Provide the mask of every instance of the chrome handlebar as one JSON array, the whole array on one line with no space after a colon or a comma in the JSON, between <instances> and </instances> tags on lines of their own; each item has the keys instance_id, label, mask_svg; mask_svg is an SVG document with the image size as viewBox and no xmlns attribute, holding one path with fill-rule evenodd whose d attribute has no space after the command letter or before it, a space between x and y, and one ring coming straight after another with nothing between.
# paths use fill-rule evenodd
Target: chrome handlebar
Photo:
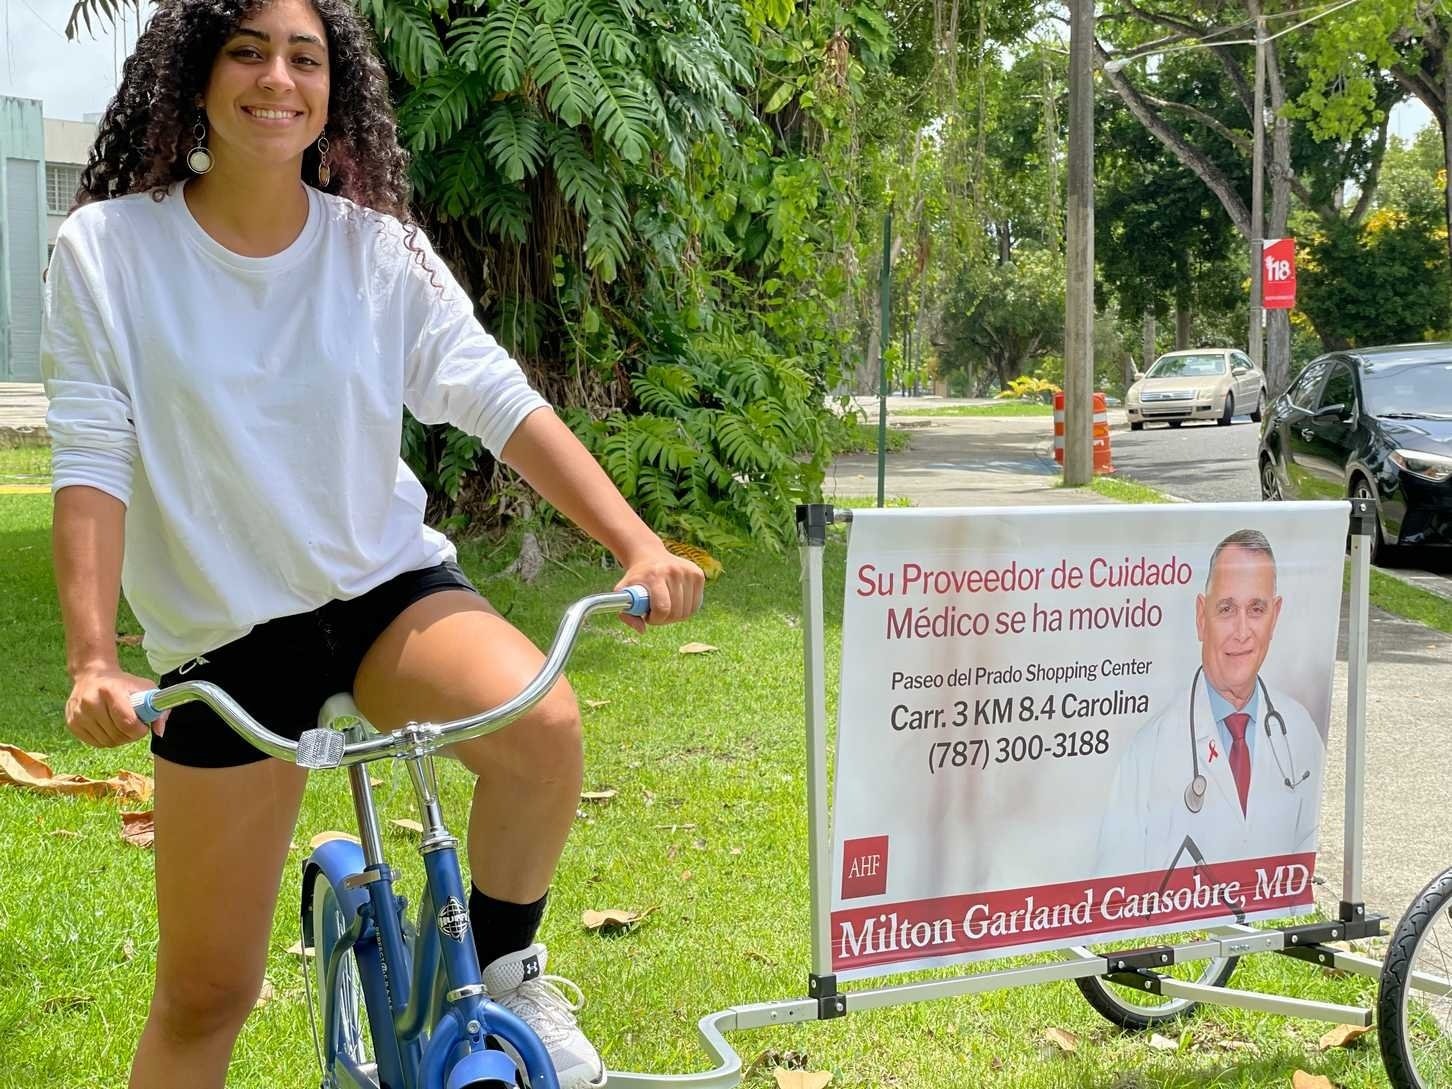
<instances>
[{"instance_id":1,"label":"chrome handlebar","mask_svg":"<svg viewBox=\"0 0 1452 1089\"><path fill-rule=\"evenodd\" d=\"M440 724L410 723L396 732L347 743L342 733L324 726L305 731L296 743L271 731L256 720L226 692L210 682L194 681L132 694L131 703L139 718L150 725L166 710L193 701L203 702L237 733L265 754L310 768L332 768L392 757L414 757L498 730L528 710L548 692L561 675L586 618L598 612L623 612L640 617L649 613L649 597L644 587L630 586L617 591L593 595L577 600L564 613L541 670L519 694L497 707L475 715Z\"/></svg>"}]
</instances>

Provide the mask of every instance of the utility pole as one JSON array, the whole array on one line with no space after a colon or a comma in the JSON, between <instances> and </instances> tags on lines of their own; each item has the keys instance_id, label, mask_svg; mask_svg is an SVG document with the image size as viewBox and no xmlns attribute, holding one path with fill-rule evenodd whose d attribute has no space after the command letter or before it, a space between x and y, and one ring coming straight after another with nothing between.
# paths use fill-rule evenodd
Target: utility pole
<instances>
[{"instance_id":1,"label":"utility pole","mask_svg":"<svg viewBox=\"0 0 1452 1089\"><path fill-rule=\"evenodd\" d=\"M1250 270L1251 277L1249 319L1248 353L1256 368L1263 368L1263 189L1264 167L1264 105L1266 70L1265 46L1266 42L1264 16L1259 16L1256 21L1255 38L1255 81L1254 85Z\"/></svg>"},{"instance_id":2,"label":"utility pole","mask_svg":"<svg viewBox=\"0 0 1452 1089\"><path fill-rule=\"evenodd\" d=\"M1071 486L1085 485L1092 479L1093 305L1093 146L1094 140L1092 52L1094 39L1094 0L1070 0L1069 95L1069 133L1066 234L1066 272L1064 484Z\"/></svg>"},{"instance_id":3,"label":"utility pole","mask_svg":"<svg viewBox=\"0 0 1452 1089\"><path fill-rule=\"evenodd\" d=\"M889 378L887 366L887 351L890 344L891 311L892 221L892 209L890 203L883 220L883 244L880 295L881 348L880 354L878 441L878 467L876 505L879 509L885 506L885 473L887 434L887 398L889 390Z\"/></svg>"}]
</instances>

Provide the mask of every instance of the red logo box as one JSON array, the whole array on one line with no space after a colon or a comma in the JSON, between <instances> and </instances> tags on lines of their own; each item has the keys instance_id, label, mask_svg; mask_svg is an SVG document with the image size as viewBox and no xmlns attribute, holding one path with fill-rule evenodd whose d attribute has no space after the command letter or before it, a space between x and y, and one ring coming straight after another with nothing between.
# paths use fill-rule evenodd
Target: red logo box
<instances>
[{"instance_id":1,"label":"red logo box","mask_svg":"<svg viewBox=\"0 0 1452 1089\"><path fill-rule=\"evenodd\" d=\"M843 872L841 896L843 900L885 894L887 886L888 836L884 835L844 841Z\"/></svg>"}]
</instances>

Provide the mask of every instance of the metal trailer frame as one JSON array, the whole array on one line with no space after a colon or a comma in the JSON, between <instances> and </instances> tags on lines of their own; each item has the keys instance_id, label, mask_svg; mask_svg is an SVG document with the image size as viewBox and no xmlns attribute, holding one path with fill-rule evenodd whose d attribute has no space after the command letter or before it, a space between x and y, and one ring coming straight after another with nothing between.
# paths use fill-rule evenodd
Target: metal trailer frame
<instances>
[{"instance_id":1,"label":"metal trailer frame","mask_svg":"<svg viewBox=\"0 0 1452 1089\"><path fill-rule=\"evenodd\" d=\"M823 555L829 525L851 521L852 511L825 504L799 504L796 513L802 571L811 942L811 964L806 997L736 1006L707 1015L698 1022L699 1039L715 1068L693 1074L654 1074L610 1071L607 1080L612 1089L642 1089L665 1086L730 1089L743 1080L742 1059L726 1040L724 1033L791 1023L834 1019L855 1012L1044 983L1098 976L1171 998L1360 1027L1372 1025L1373 1009L1184 982L1156 971L1180 961L1274 952L1318 966L1373 978L1381 976L1382 962L1332 947L1327 943L1383 935L1384 916L1368 913L1362 898L1370 545L1377 526L1374 500L1350 500L1350 585L1343 885L1337 920L1283 927L1215 926L1209 938L1177 945L1133 949L1109 957L1069 948L1059 962L973 973L952 978L842 991L831 971L830 938L831 882L823 576Z\"/></svg>"}]
</instances>

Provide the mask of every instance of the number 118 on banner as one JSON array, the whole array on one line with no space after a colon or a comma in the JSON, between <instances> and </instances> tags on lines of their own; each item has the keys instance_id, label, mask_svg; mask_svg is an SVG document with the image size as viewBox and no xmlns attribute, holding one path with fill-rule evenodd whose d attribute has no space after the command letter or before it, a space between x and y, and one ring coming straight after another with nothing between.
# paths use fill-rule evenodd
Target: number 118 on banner
<instances>
[{"instance_id":1,"label":"number 118 on banner","mask_svg":"<svg viewBox=\"0 0 1452 1089\"><path fill-rule=\"evenodd\" d=\"M1267 309L1289 309L1295 306L1296 280L1294 238L1265 239L1262 246L1262 283L1263 307Z\"/></svg>"}]
</instances>

